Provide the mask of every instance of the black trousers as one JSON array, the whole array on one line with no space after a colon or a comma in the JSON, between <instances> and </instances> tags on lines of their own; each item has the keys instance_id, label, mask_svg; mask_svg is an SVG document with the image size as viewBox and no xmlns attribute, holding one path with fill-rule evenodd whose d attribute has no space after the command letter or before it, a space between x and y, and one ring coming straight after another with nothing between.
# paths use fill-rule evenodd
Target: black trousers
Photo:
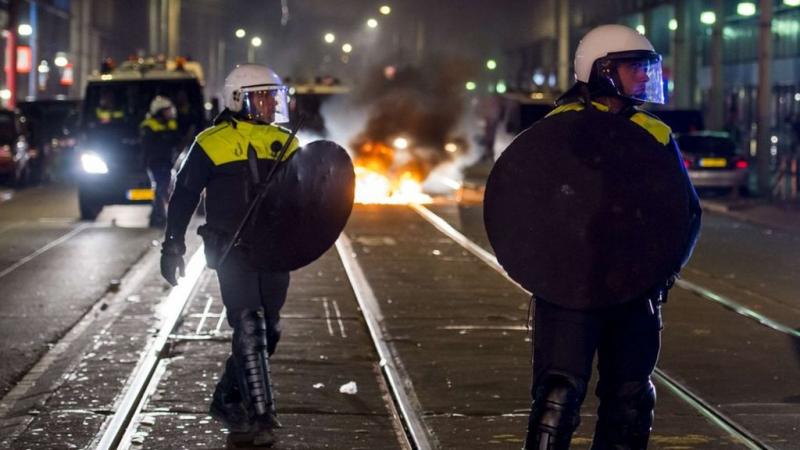
<instances>
[{"instance_id":1,"label":"black trousers","mask_svg":"<svg viewBox=\"0 0 800 450\"><path fill-rule=\"evenodd\" d=\"M535 300L533 351L533 371L532 396L538 384L550 372L566 374L588 383L591 376L594 356L597 352L599 379L596 393L603 402L604 393L612 391L623 383L648 380L656 365L660 346L660 334L662 327L660 305L658 301L644 298L613 307L587 311L566 309L539 299Z\"/></svg>"},{"instance_id":2,"label":"black trousers","mask_svg":"<svg viewBox=\"0 0 800 450\"><path fill-rule=\"evenodd\" d=\"M155 185L155 194L152 203L152 210L150 218L151 224L161 226L166 220L166 212L169 200L169 188L171 176L171 165L168 160L161 162L152 162L148 163L147 173L150 179L151 183Z\"/></svg>"},{"instance_id":3,"label":"black trousers","mask_svg":"<svg viewBox=\"0 0 800 450\"><path fill-rule=\"evenodd\" d=\"M237 327L236 318L242 310L254 310L262 307L265 312L267 328L269 354L273 353L280 338L280 312L285 302L290 279L289 272L274 272L258 271L249 264L239 250L234 247L228 256L222 267L217 269L223 303L226 308L228 324L233 328Z\"/></svg>"}]
</instances>

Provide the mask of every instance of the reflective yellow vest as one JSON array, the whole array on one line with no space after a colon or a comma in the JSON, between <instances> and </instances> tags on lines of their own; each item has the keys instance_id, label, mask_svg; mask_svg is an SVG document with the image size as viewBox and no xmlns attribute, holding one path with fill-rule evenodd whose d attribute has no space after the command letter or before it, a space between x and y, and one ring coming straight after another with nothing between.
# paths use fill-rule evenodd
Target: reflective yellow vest
<instances>
[{"instance_id":1,"label":"reflective yellow vest","mask_svg":"<svg viewBox=\"0 0 800 450\"><path fill-rule=\"evenodd\" d=\"M247 150L250 145L254 148L259 159L276 159L279 151L289 137L290 132L282 127L271 125L258 125L242 121L235 121L235 127L229 122L224 122L203 131L197 136L196 141L216 166L234 162L247 160ZM283 161L287 160L299 147L299 141L295 137L283 157ZM276 142L281 146L272 145Z\"/></svg>"},{"instance_id":2,"label":"reflective yellow vest","mask_svg":"<svg viewBox=\"0 0 800 450\"><path fill-rule=\"evenodd\" d=\"M657 118L645 112L637 110L629 119L649 132L660 144L665 145L669 143L671 135L671 128ZM580 102L574 102L559 106L549 113L546 117L569 111L582 111L586 106ZM592 103L596 109L607 112L610 109L605 105L593 101Z\"/></svg>"}]
</instances>

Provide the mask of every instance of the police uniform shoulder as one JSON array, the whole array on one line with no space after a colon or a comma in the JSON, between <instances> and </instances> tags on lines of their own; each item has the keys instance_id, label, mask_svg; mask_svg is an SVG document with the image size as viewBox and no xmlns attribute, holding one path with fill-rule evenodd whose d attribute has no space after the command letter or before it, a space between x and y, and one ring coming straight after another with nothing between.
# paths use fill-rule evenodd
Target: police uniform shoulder
<instances>
[{"instance_id":1,"label":"police uniform shoulder","mask_svg":"<svg viewBox=\"0 0 800 450\"><path fill-rule=\"evenodd\" d=\"M276 130L286 134L289 135L291 134L291 130L288 129L284 127L277 125L270 125Z\"/></svg>"},{"instance_id":2,"label":"police uniform shoulder","mask_svg":"<svg viewBox=\"0 0 800 450\"><path fill-rule=\"evenodd\" d=\"M230 126L229 122L222 122L207 128L202 131L197 135L197 139L201 139L201 138L210 136L217 133L222 130Z\"/></svg>"},{"instance_id":3,"label":"police uniform shoulder","mask_svg":"<svg viewBox=\"0 0 800 450\"><path fill-rule=\"evenodd\" d=\"M579 111L585 108L583 103L579 101L575 101L571 102L565 103L558 106L547 114L545 117L550 117L564 112L573 111Z\"/></svg>"},{"instance_id":4,"label":"police uniform shoulder","mask_svg":"<svg viewBox=\"0 0 800 450\"><path fill-rule=\"evenodd\" d=\"M672 132L670 127L654 114L637 108L635 113L630 118L630 120L639 125L655 137L657 141L663 145L668 145Z\"/></svg>"}]
</instances>

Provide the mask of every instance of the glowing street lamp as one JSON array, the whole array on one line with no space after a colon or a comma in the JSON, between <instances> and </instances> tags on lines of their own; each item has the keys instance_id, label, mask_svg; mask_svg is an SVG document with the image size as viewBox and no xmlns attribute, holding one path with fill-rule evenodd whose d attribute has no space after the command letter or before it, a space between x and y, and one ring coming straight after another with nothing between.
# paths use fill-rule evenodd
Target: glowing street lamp
<instances>
[{"instance_id":1,"label":"glowing street lamp","mask_svg":"<svg viewBox=\"0 0 800 450\"><path fill-rule=\"evenodd\" d=\"M495 60L491 59L489 59L488 61L487 59L486 65L487 69L491 70L495 70L497 68L497 64Z\"/></svg>"},{"instance_id":2,"label":"glowing street lamp","mask_svg":"<svg viewBox=\"0 0 800 450\"><path fill-rule=\"evenodd\" d=\"M751 2L741 2L737 4L737 14L746 17L755 15L756 11L756 7L755 3Z\"/></svg>"},{"instance_id":3,"label":"glowing street lamp","mask_svg":"<svg viewBox=\"0 0 800 450\"><path fill-rule=\"evenodd\" d=\"M467 81L465 84L465 86L466 90L470 91L474 91L475 90L477 86L475 82L471 81Z\"/></svg>"},{"instance_id":4,"label":"glowing street lamp","mask_svg":"<svg viewBox=\"0 0 800 450\"><path fill-rule=\"evenodd\" d=\"M646 30L645 26L640 24L635 27L636 30L639 34L644 35L646 34Z\"/></svg>"},{"instance_id":5,"label":"glowing street lamp","mask_svg":"<svg viewBox=\"0 0 800 450\"><path fill-rule=\"evenodd\" d=\"M705 11L701 13L700 17L700 21L704 24L709 25L713 25L716 21L716 14L712 11Z\"/></svg>"},{"instance_id":6,"label":"glowing street lamp","mask_svg":"<svg viewBox=\"0 0 800 450\"><path fill-rule=\"evenodd\" d=\"M391 7L387 5L383 5L379 8L379 12L384 15L388 15L391 14Z\"/></svg>"},{"instance_id":7,"label":"glowing street lamp","mask_svg":"<svg viewBox=\"0 0 800 450\"><path fill-rule=\"evenodd\" d=\"M54 59L54 63L57 67L61 67L61 68L65 67L68 63L69 62L67 56L62 52L58 52L55 57Z\"/></svg>"},{"instance_id":8,"label":"glowing street lamp","mask_svg":"<svg viewBox=\"0 0 800 450\"><path fill-rule=\"evenodd\" d=\"M256 36L251 39L251 45L255 47L260 47L262 44L262 40L260 37Z\"/></svg>"},{"instance_id":9,"label":"glowing street lamp","mask_svg":"<svg viewBox=\"0 0 800 450\"><path fill-rule=\"evenodd\" d=\"M25 23L18 25L18 34L21 36L29 36L32 34L33 30L31 25Z\"/></svg>"},{"instance_id":10,"label":"glowing street lamp","mask_svg":"<svg viewBox=\"0 0 800 450\"><path fill-rule=\"evenodd\" d=\"M678 29L678 22L677 20L673 18L674 19L670 19L668 23L668 29L672 31L674 31Z\"/></svg>"},{"instance_id":11,"label":"glowing street lamp","mask_svg":"<svg viewBox=\"0 0 800 450\"><path fill-rule=\"evenodd\" d=\"M336 39L334 34L332 33L326 33L324 36L324 41L329 44L331 44L336 41L334 40Z\"/></svg>"},{"instance_id":12,"label":"glowing street lamp","mask_svg":"<svg viewBox=\"0 0 800 450\"><path fill-rule=\"evenodd\" d=\"M352 49L352 45L348 43L346 43L342 45L342 51L345 53L351 53L353 48Z\"/></svg>"},{"instance_id":13,"label":"glowing street lamp","mask_svg":"<svg viewBox=\"0 0 800 450\"><path fill-rule=\"evenodd\" d=\"M366 23L367 27L374 29L375 28L378 26L378 22L377 20L373 18L369 18Z\"/></svg>"},{"instance_id":14,"label":"glowing street lamp","mask_svg":"<svg viewBox=\"0 0 800 450\"><path fill-rule=\"evenodd\" d=\"M235 36L240 39L245 37L246 36L246 32L244 29L240 28L236 30L235 31Z\"/></svg>"}]
</instances>

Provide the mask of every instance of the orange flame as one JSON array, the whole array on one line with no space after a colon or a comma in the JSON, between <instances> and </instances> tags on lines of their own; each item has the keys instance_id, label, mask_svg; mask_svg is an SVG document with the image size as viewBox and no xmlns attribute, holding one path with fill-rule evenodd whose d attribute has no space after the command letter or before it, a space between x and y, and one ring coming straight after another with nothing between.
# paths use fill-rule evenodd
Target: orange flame
<instances>
[{"instance_id":1,"label":"orange flame","mask_svg":"<svg viewBox=\"0 0 800 450\"><path fill-rule=\"evenodd\" d=\"M412 170L403 170L398 177L391 169L394 157L394 149L378 142L368 142L361 147L359 155L355 162L356 185L355 196L355 202L365 204L391 204L432 203L432 198L422 192L421 175Z\"/></svg>"}]
</instances>

